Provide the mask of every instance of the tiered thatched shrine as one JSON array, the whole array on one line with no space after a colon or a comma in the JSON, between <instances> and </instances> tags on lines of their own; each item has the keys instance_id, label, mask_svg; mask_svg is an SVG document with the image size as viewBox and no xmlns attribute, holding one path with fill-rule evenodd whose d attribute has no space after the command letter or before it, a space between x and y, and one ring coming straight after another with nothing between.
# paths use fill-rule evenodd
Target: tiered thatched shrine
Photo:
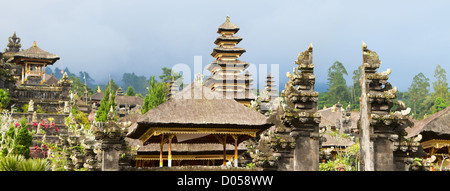
<instances>
[{"instance_id":1,"label":"tiered thatched shrine","mask_svg":"<svg viewBox=\"0 0 450 191\"><path fill-rule=\"evenodd\" d=\"M250 101L256 98L254 94L250 92L252 80L250 73L247 72L243 75L240 73L249 67L248 62L237 60L241 55L246 52L245 49L239 47L235 47L243 38L232 35L238 32L240 28L236 25L230 22L230 19L227 15L226 22L219 26L217 33L221 35L213 42L218 46L214 48L211 54L215 59L211 64L207 66L207 69L212 72L211 76L205 80L205 86L209 87L210 89L221 93L223 97L229 98L233 98L237 101L247 106L250 106Z\"/></svg>"},{"instance_id":2,"label":"tiered thatched shrine","mask_svg":"<svg viewBox=\"0 0 450 191\"><path fill-rule=\"evenodd\" d=\"M237 102L233 99L221 99L217 98L217 93L202 85L201 80L197 80L176 94L166 102L149 111L139 119L135 125L131 127L127 137L140 140L144 147L149 144L158 145L153 147L141 148L138 152L135 160L137 166L157 166L158 162L160 166L167 165L172 167L172 160L176 160L175 165L196 165L194 164L224 165L227 161L235 160L235 166L237 166L237 159L239 154L238 149L239 144L248 138L257 136L259 133L271 126L271 124L266 122L265 116ZM234 146L234 156L232 150L227 150L227 144ZM168 142L168 152L163 151L163 146ZM172 144L179 144L178 150L173 150ZM159 147L159 151L155 156L155 148ZM223 148L221 152L217 150L217 146ZM199 150L191 148L204 148ZM208 146L200 146L206 144Z\"/></svg>"}]
</instances>

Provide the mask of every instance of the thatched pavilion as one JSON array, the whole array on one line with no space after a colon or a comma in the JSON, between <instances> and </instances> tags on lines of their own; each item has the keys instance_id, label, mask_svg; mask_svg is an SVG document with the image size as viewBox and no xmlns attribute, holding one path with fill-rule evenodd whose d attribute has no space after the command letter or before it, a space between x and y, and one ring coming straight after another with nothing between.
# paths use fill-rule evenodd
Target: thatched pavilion
<instances>
[{"instance_id":1,"label":"thatched pavilion","mask_svg":"<svg viewBox=\"0 0 450 191\"><path fill-rule=\"evenodd\" d=\"M137 139L148 149L139 150L137 154L136 161L137 167L144 162L159 160L159 166L162 166L166 160L168 166L172 166L172 159L176 159L176 161L189 160L192 162L184 165L203 164L198 162L200 160L207 160L209 165L217 165L217 159L222 159L224 166L227 160L231 161L233 157L235 161L235 166L237 166L238 150L239 143L256 136L263 131L269 128L272 124L268 123L265 116L239 103L233 99L226 99L219 93L211 91L211 89L202 85L201 80L191 84L176 94L166 102L149 111L137 120L137 122L129 128L128 138ZM232 151L227 150L227 144L234 146L234 156L229 157ZM167 142L168 144L167 157L163 156L166 152L162 150ZM177 150L172 153L172 143L177 145ZM159 157L155 156L158 146L159 148ZM218 146L222 147L223 151L218 153ZM145 146L149 144L154 146ZM171 156L175 154L178 156Z\"/></svg>"},{"instance_id":2,"label":"thatched pavilion","mask_svg":"<svg viewBox=\"0 0 450 191\"><path fill-rule=\"evenodd\" d=\"M450 107L448 107L427 117L420 121L416 122L413 128L409 128L405 129L409 134L405 138L417 138L420 133L421 138L420 142L424 150L427 154L427 158L431 156L436 155L438 164L442 162L442 157L446 157L448 159L450 152Z\"/></svg>"}]
</instances>

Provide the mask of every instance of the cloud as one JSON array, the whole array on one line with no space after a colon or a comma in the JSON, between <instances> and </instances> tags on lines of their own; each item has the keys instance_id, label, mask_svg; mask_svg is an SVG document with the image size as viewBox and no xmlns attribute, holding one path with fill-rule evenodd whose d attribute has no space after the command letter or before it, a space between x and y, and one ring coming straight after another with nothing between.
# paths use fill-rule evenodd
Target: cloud
<instances>
[{"instance_id":1,"label":"cloud","mask_svg":"<svg viewBox=\"0 0 450 191\"><path fill-rule=\"evenodd\" d=\"M194 56L202 56L204 66L214 59L209 55L214 47L217 27L224 21L226 15L231 15L231 21L242 29L235 35L244 37L239 46L247 50L240 59L255 64L280 64L280 88L288 80L283 76L295 66L294 61L298 53L305 50L312 41L314 48L314 56L315 72L318 82L326 82L328 68L336 61L341 61L350 73L361 64L361 41L365 41L370 49L378 52L383 63L380 69L393 68L389 81L401 91L406 91L414 75L422 71L432 82L436 64L443 66L446 71L450 71L450 59L447 55L450 46L449 27L450 15L445 7L449 7L449 1L435 1L426 3L421 1L380 1L372 2L350 1L243 1L231 0L226 2L205 0L197 1L72 1L74 2L50 0L30 1L0 1L0 7L6 7L0 14L0 22L3 30L0 31L0 44L6 47L7 39L15 30L22 39L22 48L29 48L33 41L38 41L38 46L47 51L57 54L62 58L54 65L68 67L74 74L81 70L89 72L93 78L100 82L106 80L109 73L120 78L123 72L134 72L138 75L160 75L162 67L170 67L179 63L187 64L193 67ZM351 74L346 78L349 84L351 79Z\"/></svg>"}]
</instances>

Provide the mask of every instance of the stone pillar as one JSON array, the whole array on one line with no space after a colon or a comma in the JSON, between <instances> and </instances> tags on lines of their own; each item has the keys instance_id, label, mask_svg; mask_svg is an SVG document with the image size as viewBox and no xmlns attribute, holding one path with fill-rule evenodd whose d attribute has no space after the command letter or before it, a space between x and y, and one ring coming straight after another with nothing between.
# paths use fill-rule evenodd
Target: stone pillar
<instances>
[{"instance_id":1,"label":"stone pillar","mask_svg":"<svg viewBox=\"0 0 450 191\"><path fill-rule=\"evenodd\" d=\"M95 139L101 141L101 149L103 154L102 157L102 171L120 171L121 156L124 152L126 144L124 139L126 134L126 130L124 130L118 126L116 122L114 122L114 114L113 109L111 106L108 116L108 122L102 126L96 127L95 126L94 131Z\"/></svg>"},{"instance_id":2,"label":"stone pillar","mask_svg":"<svg viewBox=\"0 0 450 191\"><path fill-rule=\"evenodd\" d=\"M319 171L319 162L320 136L319 131L320 115L317 111L318 92L314 91L315 75L313 74L314 68L312 61L312 45L310 45L306 51L300 53L296 62L297 66L294 70L292 74L288 72L286 75L289 79L285 86L285 88L282 92L279 106L277 110L269 117L269 121L275 124L275 130L270 143L274 149L278 157L278 170L315 171Z\"/></svg>"},{"instance_id":3,"label":"stone pillar","mask_svg":"<svg viewBox=\"0 0 450 191\"><path fill-rule=\"evenodd\" d=\"M319 171L319 141L318 126L310 128L304 128L300 134L295 139L295 147L293 156L294 162L294 171Z\"/></svg>"},{"instance_id":4,"label":"stone pillar","mask_svg":"<svg viewBox=\"0 0 450 191\"><path fill-rule=\"evenodd\" d=\"M119 162L120 148L121 144L116 141L112 140L103 140L101 147L103 154L102 159L103 157L102 164L102 171L119 171Z\"/></svg>"},{"instance_id":5,"label":"stone pillar","mask_svg":"<svg viewBox=\"0 0 450 191\"><path fill-rule=\"evenodd\" d=\"M402 101L393 101L397 96L397 87L394 87L387 81L392 70L388 69L378 74L376 70L380 67L381 62L376 52L367 49L367 45L363 42L362 48L363 56L361 82L362 90L360 107L361 115L360 120L358 125L360 129L361 135L360 141L361 145L361 157L363 165L362 169L366 171L384 171L405 170L405 164L399 164L405 159L407 150L417 151L417 144L410 140L403 138L407 134L404 129L408 126L412 126L413 124L408 116L411 109L406 107ZM399 106L394 110L392 109L394 105Z\"/></svg>"}]
</instances>

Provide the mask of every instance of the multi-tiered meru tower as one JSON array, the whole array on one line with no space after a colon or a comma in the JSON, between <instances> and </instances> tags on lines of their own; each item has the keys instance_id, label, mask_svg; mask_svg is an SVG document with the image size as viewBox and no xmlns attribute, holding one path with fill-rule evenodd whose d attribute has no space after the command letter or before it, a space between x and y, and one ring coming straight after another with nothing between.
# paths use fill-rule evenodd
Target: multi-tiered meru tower
<instances>
[{"instance_id":1,"label":"multi-tiered meru tower","mask_svg":"<svg viewBox=\"0 0 450 191\"><path fill-rule=\"evenodd\" d=\"M233 98L237 101L247 106L250 106L250 101L255 99L255 95L250 92L252 83L251 75L248 71L244 74L240 74L249 67L249 63L237 59L245 52L245 49L238 47L234 47L243 39L240 37L232 36L239 31L239 27L236 25L230 22L230 18L227 16L225 22L219 27L217 32L221 35L213 42L218 46L214 48L211 54L215 59L207 68L213 74L205 80L205 85L215 91L223 92L223 98Z\"/></svg>"}]
</instances>

